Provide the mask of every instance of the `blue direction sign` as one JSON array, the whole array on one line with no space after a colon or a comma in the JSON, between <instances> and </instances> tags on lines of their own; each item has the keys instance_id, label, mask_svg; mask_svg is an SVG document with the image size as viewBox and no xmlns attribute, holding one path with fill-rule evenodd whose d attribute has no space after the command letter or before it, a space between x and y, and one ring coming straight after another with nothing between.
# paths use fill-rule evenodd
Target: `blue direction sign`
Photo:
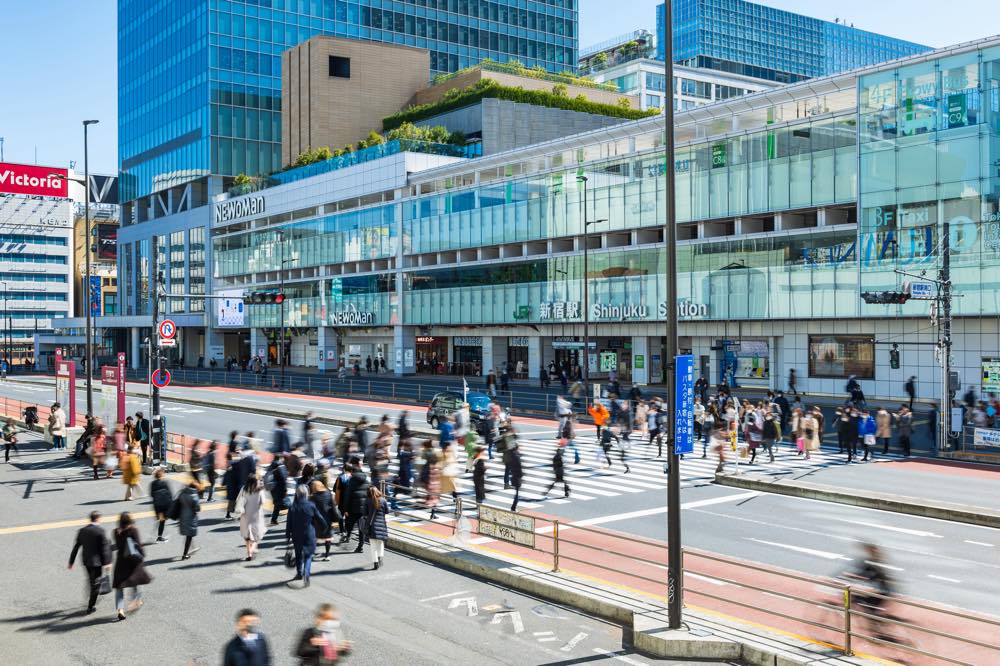
<instances>
[{"instance_id":1,"label":"blue direction sign","mask_svg":"<svg viewBox=\"0 0 1000 666\"><path fill-rule=\"evenodd\" d=\"M693 424L693 404L694 398L693 355L680 355L675 357L675 452L679 455L693 452L694 445Z\"/></svg>"},{"instance_id":2,"label":"blue direction sign","mask_svg":"<svg viewBox=\"0 0 1000 666\"><path fill-rule=\"evenodd\" d=\"M155 386L162 389L169 385L171 377L169 371L165 369L158 369L153 371L150 381Z\"/></svg>"}]
</instances>

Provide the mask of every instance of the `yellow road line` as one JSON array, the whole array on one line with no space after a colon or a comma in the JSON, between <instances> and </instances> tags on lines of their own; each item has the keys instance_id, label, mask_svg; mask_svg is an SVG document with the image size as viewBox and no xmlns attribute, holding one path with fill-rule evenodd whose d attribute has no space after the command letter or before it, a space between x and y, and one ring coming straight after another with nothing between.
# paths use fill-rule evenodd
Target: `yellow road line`
<instances>
[{"instance_id":1,"label":"yellow road line","mask_svg":"<svg viewBox=\"0 0 1000 666\"><path fill-rule=\"evenodd\" d=\"M81 527L90 523L88 518L75 519L11 527L0 528L0 535L18 534L72 527ZM208 511L225 508L226 502L215 502L202 505L201 510ZM142 511L138 512L130 512L134 519L155 517L156 513L152 511ZM112 523L118 521L118 513L111 515L103 515L98 522L102 523Z\"/></svg>"}]
</instances>

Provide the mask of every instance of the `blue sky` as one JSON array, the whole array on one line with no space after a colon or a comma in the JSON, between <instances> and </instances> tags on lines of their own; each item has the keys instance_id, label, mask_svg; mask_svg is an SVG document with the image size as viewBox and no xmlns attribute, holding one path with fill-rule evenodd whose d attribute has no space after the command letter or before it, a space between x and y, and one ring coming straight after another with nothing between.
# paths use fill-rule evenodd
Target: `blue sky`
<instances>
[{"instance_id":1,"label":"blue sky","mask_svg":"<svg viewBox=\"0 0 1000 666\"><path fill-rule=\"evenodd\" d=\"M94 172L115 172L117 167L116 26L116 2L112 0L0 0L0 59L5 65L0 92L0 137L4 137L4 156L7 161L34 163L37 146L37 163L60 167L76 160L78 169L83 169L82 119L97 118L102 123L91 127L90 160ZM934 46L944 46L985 36L1000 29L1000 5L993 0L966 0L948 12L938 0L839 0L835 3L803 0L762 0L764 4L829 20L840 18L859 27ZM640 27L654 30L656 0L580 0L580 45L585 46Z\"/></svg>"}]
</instances>

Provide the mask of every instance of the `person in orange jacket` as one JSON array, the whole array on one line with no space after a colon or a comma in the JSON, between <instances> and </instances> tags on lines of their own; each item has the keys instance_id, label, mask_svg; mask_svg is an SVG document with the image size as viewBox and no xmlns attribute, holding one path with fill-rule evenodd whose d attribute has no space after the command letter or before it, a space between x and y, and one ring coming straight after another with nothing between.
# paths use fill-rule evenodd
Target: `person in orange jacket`
<instances>
[{"instance_id":1,"label":"person in orange jacket","mask_svg":"<svg viewBox=\"0 0 1000 666\"><path fill-rule=\"evenodd\" d=\"M600 402L595 401L593 405L587 408L588 413L593 419L596 429L596 434L599 440L602 428L607 426L610 416L608 409Z\"/></svg>"}]
</instances>

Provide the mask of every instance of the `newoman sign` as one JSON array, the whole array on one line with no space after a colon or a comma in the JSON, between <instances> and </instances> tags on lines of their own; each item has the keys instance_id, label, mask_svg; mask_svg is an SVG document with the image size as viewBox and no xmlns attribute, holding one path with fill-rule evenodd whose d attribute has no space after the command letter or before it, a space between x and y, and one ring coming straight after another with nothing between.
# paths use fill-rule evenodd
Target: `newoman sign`
<instances>
[{"instance_id":1,"label":"newoman sign","mask_svg":"<svg viewBox=\"0 0 1000 666\"><path fill-rule=\"evenodd\" d=\"M250 196L216 204L215 209L216 222L226 222L246 217L260 215L265 212L265 198L258 195L256 196Z\"/></svg>"},{"instance_id":2,"label":"newoman sign","mask_svg":"<svg viewBox=\"0 0 1000 666\"><path fill-rule=\"evenodd\" d=\"M30 195L67 198L68 194L68 170L41 166L7 163L0 163L0 192Z\"/></svg>"}]
</instances>

